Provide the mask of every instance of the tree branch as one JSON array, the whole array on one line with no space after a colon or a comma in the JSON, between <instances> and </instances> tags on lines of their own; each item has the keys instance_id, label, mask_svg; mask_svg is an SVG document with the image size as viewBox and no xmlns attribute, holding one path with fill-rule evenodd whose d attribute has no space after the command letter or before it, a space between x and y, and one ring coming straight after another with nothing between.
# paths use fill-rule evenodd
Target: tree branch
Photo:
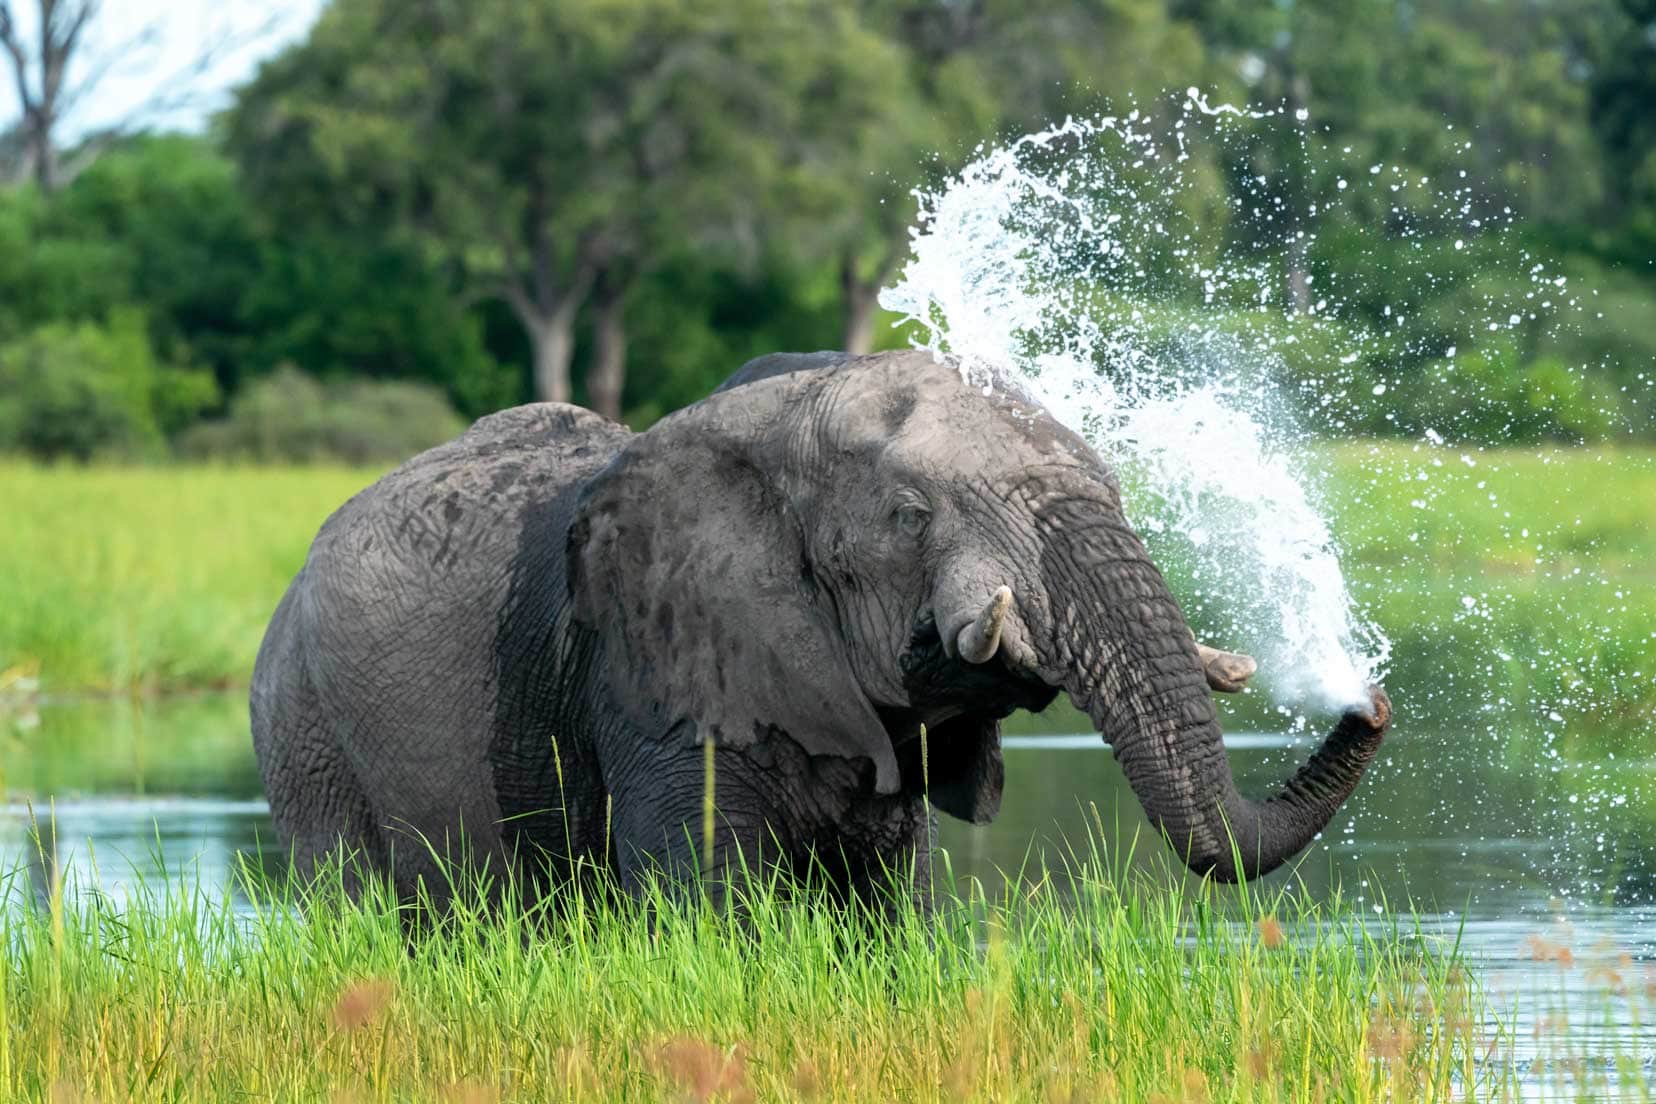
<instances>
[{"instance_id":1,"label":"tree branch","mask_svg":"<svg viewBox=\"0 0 1656 1104\"><path fill-rule=\"evenodd\" d=\"M242 32L226 27L209 40L186 62L160 78L149 95L141 98L107 129L122 135L143 129L145 116L155 116L190 107L201 102L208 95L196 84L220 59L269 35L280 23L280 14L274 14ZM102 66L65 95L66 109L94 90L99 80L138 50L158 41L160 24L152 23L108 52Z\"/></svg>"},{"instance_id":2,"label":"tree branch","mask_svg":"<svg viewBox=\"0 0 1656 1104\"><path fill-rule=\"evenodd\" d=\"M16 27L9 0L0 0L0 45L11 58L15 81L21 109L27 118L34 114L33 100L27 82L27 57L16 35Z\"/></svg>"},{"instance_id":3,"label":"tree branch","mask_svg":"<svg viewBox=\"0 0 1656 1104\"><path fill-rule=\"evenodd\" d=\"M58 0L41 0L40 57L42 73L41 105L54 122L62 116L61 92L68 68L86 25L98 8L97 0L80 0L79 4L60 10Z\"/></svg>"},{"instance_id":4,"label":"tree branch","mask_svg":"<svg viewBox=\"0 0 1656 1104\"><path fill-rule=\"evenodd\" d=\"M543 325L544 321L538 312L532 297L528 295L519 282L507 278L495 284L492 291L508 304L525 328L533 332Z\"/></svg>"},{"instance_id":5,"label":"tree branch","mask_svg":"<svg viewBox=\"0 0 1656 1104\"><path fill-rule=\"evenodd\" d=\"M93 51L88 38L103 9L102 0L38 0L39 18L38 50L32 55L19 36L14 0L0 0L0 47L9 58L25 122L28 147L42 185L50 189L69 181L121 137L144 129L147 118L190 107L206 97L198 83L224 55L263 39L280 23L275 13L243 31L224 24L182 65L157 77L150 92L129 105L121 116L84 139L66 169L49 168L58 156L57 130L62 121L116 69L128 67L161 39L162 20L153 20L123 40ZM39 66L38 88L30 89L30 64Z\"/></svg>"}]
</instances>

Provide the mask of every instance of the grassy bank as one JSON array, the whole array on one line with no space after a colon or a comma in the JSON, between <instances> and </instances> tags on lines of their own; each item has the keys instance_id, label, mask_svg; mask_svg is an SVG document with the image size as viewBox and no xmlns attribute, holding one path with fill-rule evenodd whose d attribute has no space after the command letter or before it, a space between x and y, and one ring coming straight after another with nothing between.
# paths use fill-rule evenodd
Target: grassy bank
<instances>
[{"instance_id":1,"label":"grassy bank","mask_svg":"<svg viewBox=\"0 0 1656 1104\"><path fill-rule=\"evenodd\" d=\"M1552 730L1563 753L1583 738L1597 751L1640 752L1656 747L1656 451L1607 448L1480 451L1361 441L1331 449L1322 492L1355 594L1394 642L1389 680L1416 693L1429 714L1471 704L1481 708L1466 715L1468 727L1514 724ZM1490 716L1484 705L1511 706L1514 717Z\"/></svg>"},{"instance_id":2,"label":"grassy bank","mask_svg":"<svg viewBox=\"0 0 1656 1104\"><path fill-rule=\"evenodd\" d=\"M1491 702L1530 706L1530 721L1557 711L1572 732L1608 730L1642 741L1656 700L1656 451L1551 448L1474 452L1390 442L1355 442L1320 451L1315 475L1359 600L1395 642L1389 686L1446 724ZM244 468L50 469L4 463L0 477L0 669L36 670L46 692L183 689L245 684L267 619L324 517L374 476L361 470ZM1235 723L1279 725L1257 695L1235 711Z\"/></svg>"},{"instance_id":3,"label":"grassy bank","mask_svg":"<svg viewBox=\"0 0 1656 1104\"><path fill-rule=\"evenodd\" d=\"M181 1099L213 1098L398 1100L953 1101L981 1100L1330 1101L1489 1099L1509 1090L1518 1074L1507 1038L1448 946L1401 931L1375 936L1348 913L1202 890L1182 895L1142 891L1090 857L1072 902L1039 887L1002 902L945 897L934 919L906 911L890 922L858 923L821 901L787 904L766 890L750 896L746 922L658 899L650 911L580 900L558 912L462 913L449 932L408 945L396 911L376 897L352 907L330 896L303 921L267 899L254 919L234 916L228 896L142 890L125 914L90 900L38 911L0 908L0 940L13 950L0 968L0 1093L14 1099Z\"/></svg>"},{"instance_id":4,"label":"grassy bank","mask_svg":"<svg viewBox=\"0 0 1656 1104\"><path fill-rule=\"evenodd\" d=\"M1306 479L1341 552L1341 564L1361 613L1379 625L1393 646L1383 677L1399 709L1399 722L1413 728L1495 735L1518 755L1533 756L1540 741L1567 758L1656 752L1656 492L1656 449L1534 447L1502 450L1470 450L1393 441L1360 441L1322 446L1305 457ZM1256 676L1254 692L1220 702L1228 728L1278 730L1284 725L1267 690L1275 673L1267 667ZM1195 590L1174 555L1161 560L1178 594ZM1197 625L1225 644L1225 628ZM1222 624L1233 602L1214 600ZM1061 724L1084 725L1078 714L1067 712ZM1029 731L1043 722L1020 722Z\"/></svg>"},{"instance_id":5,"label":"grassy bank","mask_svg":"<svg viewBox=\"0 0 1656 1104\"><path fill-rule=\"evenodd\" d=\"M322 468L51 468L0 463L0 671L20 667L36 671L46 692L185 689L245 683L266 623L323 520L343 501L374 478L373 472Z\"/></svg>"}]
</instances>

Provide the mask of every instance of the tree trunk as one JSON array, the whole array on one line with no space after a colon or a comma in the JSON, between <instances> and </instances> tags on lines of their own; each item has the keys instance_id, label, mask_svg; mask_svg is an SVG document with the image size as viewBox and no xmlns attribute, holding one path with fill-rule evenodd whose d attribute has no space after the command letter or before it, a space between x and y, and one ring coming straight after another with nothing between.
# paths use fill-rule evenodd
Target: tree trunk
<instances>
[{"instance_id":1,"label":"tree trunk","mask_svg":"<svg viewBox=\"0 0 1656 1104\"><path fill-rule=\"evenodd\" d=\"M572 399L570 367L574 349L574 310L561 306L545 317L524 321L532 346L535 393L537 400L568 403Z\"/></svg>"},{"instance_id":2,"label":"tree trunk","mask_svg":"<svg viewBox=\"0 0 1656 1104\"><path fill-rule=\"evenodd\" d=\"M621 280L605 275L598 280L594 293L594 339L593 358L587 377L588 402L594 411L615 421L620 420L626 361L625 307L626 287Z\"/></svg>"},{"instance_id":3,"label":"tree trunk","mask_svg":"<svg viewBox=\"0 0 1656 1104\"><path fill-rule=\"evenodd\" d=\"M845 309L845 325L843 335L843 350L854 355L863 355L872 352L879 285L878 281L865 281L859 278L854 259L845 256L841 263L841 283Z\"/></svg>"},{"instance_id":4,"label":"tree trunk","mask_svg":"<svg viewBox=\"0 0 1656 1104\"><path fill-rule=\"evenodd\" d=\"M1286 259L1287 270L1286 279L1289 305L1294 314L1305 314L1310 311L1313 303L1309 276L1307 239L1296 232L1289 240Z\"/></svg>"},{"instance_id":5,"label":"tree trunk","mask_svg":"<svg viewBox=\"0 0 1656 1104\"><path fill-rule=\"evenodd\" d=\"M43 119L31 119L26 122L28 136L26 142L28 152L26 156L29 162L37 185L42 193L49 194L55 192L59 185L58 156L53 142L50 123Z\"/></svg>"}]
</instances>

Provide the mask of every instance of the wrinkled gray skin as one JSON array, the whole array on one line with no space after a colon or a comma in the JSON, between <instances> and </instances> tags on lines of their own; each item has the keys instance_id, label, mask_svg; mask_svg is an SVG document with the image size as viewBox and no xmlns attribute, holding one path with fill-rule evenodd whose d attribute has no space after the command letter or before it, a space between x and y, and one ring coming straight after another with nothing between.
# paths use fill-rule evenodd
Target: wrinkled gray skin
<instances>
[{"instance_id":1,"label":"wrinkled gray skin","mask_svg":"<svg viewBox=\"0 0 1656 1104\"><path fill-rule=\"evenodd\" d=\"M800 873L813 858L840 891L866 894L884 869L915 861L924 882L928 798L941 811L981 824L996 815L1003 786L999 720L1067 692L1109 742L1152 821L1193 870L1224 880L1267 873L1308 844L1357 783L1390 720L1384 693L1345 715L1305 766L1274 797L1251 802L1235 790L1209 689L1252 672L1251 660L1207 671L1165 581L1123 516L1116 479L1090 447L1037 406L1008 393L986 396L925 354L771 356L748 364L716 394L636 435L585 410L553 403L520 407L482 419L459 439L418 456L352 499L327 521L273 618L258 659L252 692L253 737L276 828L304 865L347 846L411 893L434 857L507 864L532 888L559 883L582 857L635 888L652 861L683 872L701 861L705 741L714 741L717 870L738 854ZM925 773L918 731L929 728Z\"/></svg>"}]
</instances>

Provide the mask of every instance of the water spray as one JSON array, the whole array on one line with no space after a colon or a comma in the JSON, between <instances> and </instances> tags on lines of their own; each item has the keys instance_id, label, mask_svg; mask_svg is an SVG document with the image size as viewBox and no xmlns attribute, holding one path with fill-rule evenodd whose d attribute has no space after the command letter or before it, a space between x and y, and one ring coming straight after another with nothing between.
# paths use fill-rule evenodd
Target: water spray
<instances>
[{"instance_id":1,"label":"water spray","mask_svg":"<svg viewBox=\"0 0 1656 1104\"><path fill-rule=\"evenodd\" d=\"M983 153L940 190L923 193L909 262L879 302L915 325L915 344L952 358L969 383L989 389L1014 382L1086 438L1145 492L1133 519L1147 534L1175 536L1188 552L1191 572L1204 588L1226 596L1227 645L1259 654L1279 702L1337 707L1365 700L1364 687L1380 677L1389 648L1382 633L1360 615L1341 570L1336 543L1308 488L1304 451L1311 437L1294 424L1277 392L1271 350L1200 322L1200 311L1178 319L1157 300L1157 261L1189 267L1208 289L1258 286L1268 310L1272 280L1261 264L1200 257L1200 235L1176 213L1188 154L1182 121L1168 147L1136 112L1122 119L1072 120ZM1188 111L1225 114L1197 99Z\"/></svg>"}]
</instances>

